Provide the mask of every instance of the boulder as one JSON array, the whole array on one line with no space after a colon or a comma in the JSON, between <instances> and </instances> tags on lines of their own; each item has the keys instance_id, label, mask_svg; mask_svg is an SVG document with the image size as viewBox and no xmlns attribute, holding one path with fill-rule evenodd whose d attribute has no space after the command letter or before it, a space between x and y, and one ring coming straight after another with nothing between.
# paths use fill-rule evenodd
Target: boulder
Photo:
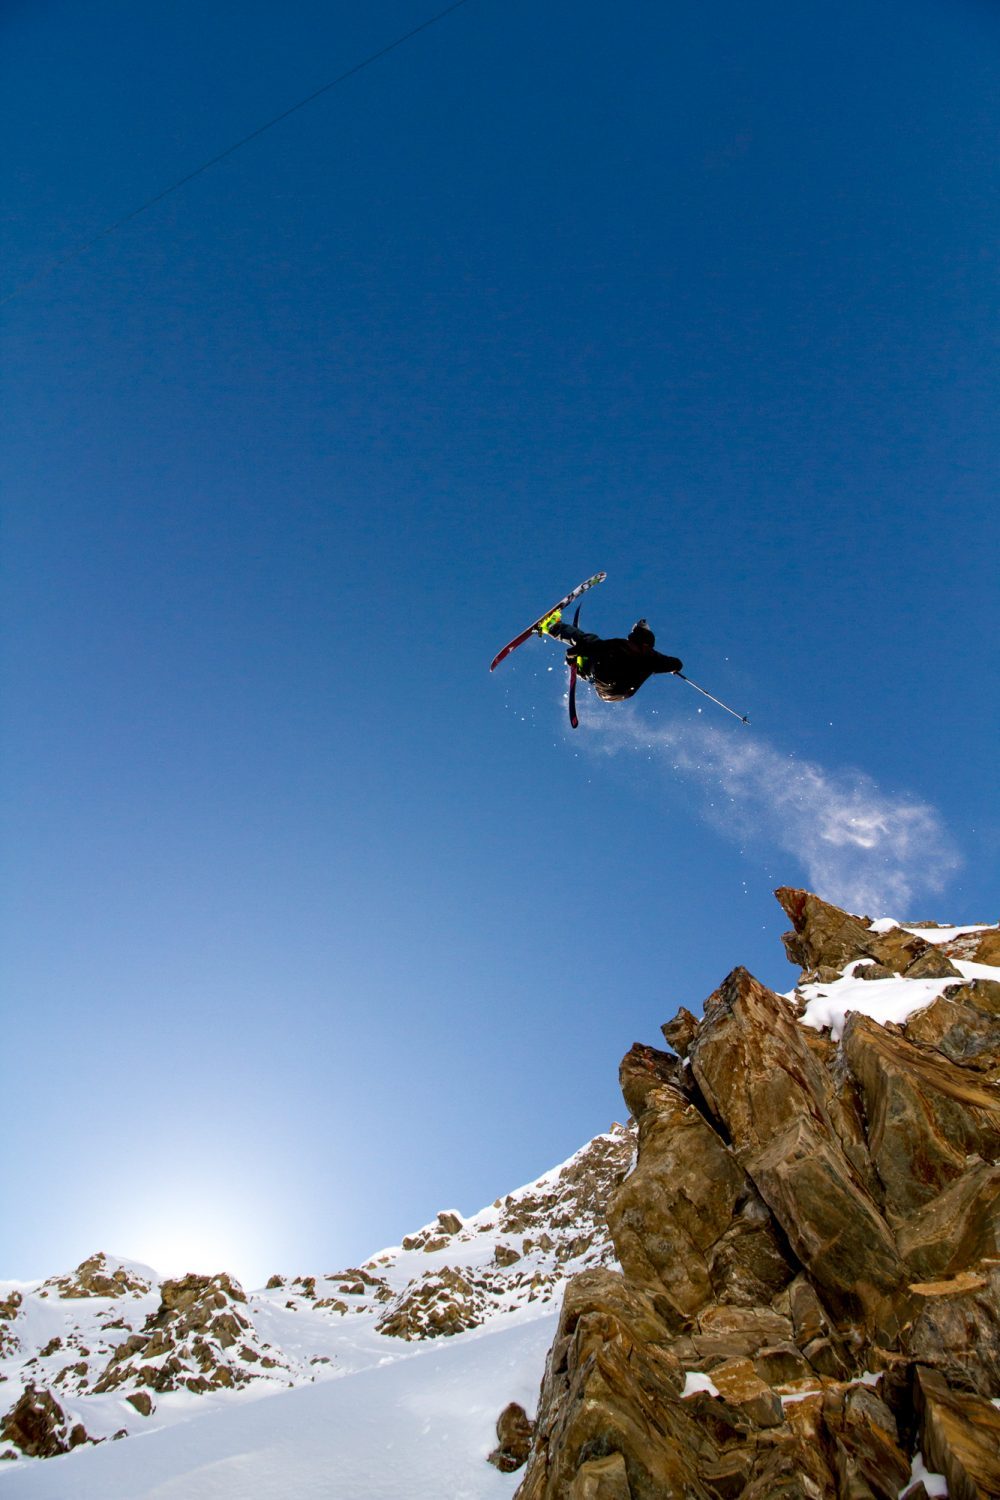
<instances>
[{"instance_id":1,"label":"boulder","mask_svg":"<svg viewBox=\"0 0 1000 1500\"><path fill-rule=\"evenodd\" d=\"M622 1453L616 1452L605 1457L591 1459L584 1462L576 1472L569 1500L632 1500L632 1492L628 1481L627 1468Z\"/></svg>"},{"instance_id":2,"label":"boulder","mask_svg":"<svg viewBox=\"0 0 1000 1500\"><path fill-rule=\"evenodd\" d=\"M520 1404L512 1402L505 1407L498 1418L496 1426L498 1445L489 1455L488 1461L504 1473L514 1472L523 1466L529 1456L535 1425L529 1418Z\"/></svg>"},{"instance_id":3,"label":"boulder","mask_svg":"<svg viewBox=\"0 0 1000 1500\"><path fill-rule=\"evenodd\" d=\"M909 974L921 964L928 963L933 968L942 962L941 951L919 936L898 926L885 934L870 934L864 951L895 974ZM936 977L931 974L924 977Z\"/></svg>"},{"instance_id":4,"label":"boulder","mask_svg":"<svg viewBox=\"0 0 1000 1500\"><path fill-rule=\"evenodd\" d=\"M960 985L950 986L944 991L944 998L977 1008L985 1014L996 1017L1000 1015L1000 980L979 977L964 982Z\"/></svg>"},{"instance_id":5,"label":"boulder","mask_svg":"<svg viewBox=\"0 0 1000 1500\"><path fill-rule=\"evenodd\" d=\"M727 1360L713 1367L711 1374L712 1381L723 1400L743 1413L755 1428L771 1428L780 1426L784 1422L781 1399L760 1376L753 1361L744 1357Z\"/></svg>"},{"instance_id":6,"label":"boulder","mask_svg":"<svg viewBox=\"0 0 1000 1500\"><path fill-rule=\"evenodd\" d=\"M716 1304L703 1311L685 1342L685 1367L697 1370L713 1371L717 1365L730 1361L757 1358L765 1349L792 1340L792 1324L787 1317L767 1307L746 1308L728 1304Z\"/></svg>"},{"instance_id":7,"label":"boulder","mask_svg":"<svg viewBox=\"0 0 1000 1500\"><path fill-rule=\"evenodd\" d=\"M905 970L905 976L910 979L925 978L951 978L962 979L961 972L939 948L929 946L926 951L917 957Z\"/></svg>"}]
</instances>

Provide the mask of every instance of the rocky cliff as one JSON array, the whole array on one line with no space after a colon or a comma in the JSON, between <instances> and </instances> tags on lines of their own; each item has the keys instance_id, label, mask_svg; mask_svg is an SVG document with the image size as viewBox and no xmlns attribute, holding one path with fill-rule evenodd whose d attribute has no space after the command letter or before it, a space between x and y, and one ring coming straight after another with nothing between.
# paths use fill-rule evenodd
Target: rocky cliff
<instances>
[{"instance_id":1,"label":"rocky cliff","mask_svg":"<svg viewBox=\"0 0 1000 1500\"><path fill-rule=\"evenodd\" d=\"M620 1266L589 1269L568 1282L533 1429L521 1424L521 1449L531 1454L516 1500L793 1500L925 1497L922 1472L944 1474L952 1500L1000 1497L1000 932L994 927L954 929L854 917L801 890L776 893L794 928L784 939L789 959L803 970L792 994L777 994L737 968L706 1001L700 1021L685 1010L663 1028L670 1052L637 1044L620 1065L623 1094L639 1128L637 1164L608 1200L608 1223Z\"/></svg>"}]
</instances>

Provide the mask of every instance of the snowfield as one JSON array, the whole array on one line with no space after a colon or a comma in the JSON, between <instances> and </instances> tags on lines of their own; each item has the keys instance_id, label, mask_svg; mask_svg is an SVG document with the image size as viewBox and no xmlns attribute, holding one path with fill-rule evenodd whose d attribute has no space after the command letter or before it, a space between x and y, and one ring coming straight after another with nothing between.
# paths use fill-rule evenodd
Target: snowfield
<instances>
[{"instance_id":1,"label":"snowfield","mask_svg":"<svg viewBox=\"0 0 1000 1500\"><path fill-rule=\"evenodd\" d=\"M474 1500L507 1500L523 1474L503 1475L485 1460L496 1443L495 1422L502 1404L516 1399L532 1414L557 1315L509 1316L502 1323L449 1338L414 1344L397 1357L344 1376L275 1393L265 1401L237 1400L205 1410L201 1398L179 1395L179 1423L42 1461L17 1461L0 1466L0 1492L6 1500L262 1500Z\"/></svg>"}]
</instances>

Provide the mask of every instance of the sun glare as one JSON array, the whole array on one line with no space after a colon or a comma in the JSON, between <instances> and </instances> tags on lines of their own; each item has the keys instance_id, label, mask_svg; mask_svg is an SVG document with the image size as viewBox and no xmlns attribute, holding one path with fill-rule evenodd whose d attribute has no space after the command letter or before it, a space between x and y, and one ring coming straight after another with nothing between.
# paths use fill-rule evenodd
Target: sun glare
<instances>
[{"instance_id":1,"label":"sun glare","mask_svg":"<svg viewBox=\"0 0 1000 1500\"><path fill-rule=\"evenodd\" d=\"M228 1202L210 1189L189 1183L172 1191L160 1191L141 1202L124 1205L116 1216L114 1252L147 1265L167 1279L191 1273L206 1275L227 1272L247 1288L247 1278L256 1275L255 1237L249 1205Z\"/></svg>"}]
</instances>

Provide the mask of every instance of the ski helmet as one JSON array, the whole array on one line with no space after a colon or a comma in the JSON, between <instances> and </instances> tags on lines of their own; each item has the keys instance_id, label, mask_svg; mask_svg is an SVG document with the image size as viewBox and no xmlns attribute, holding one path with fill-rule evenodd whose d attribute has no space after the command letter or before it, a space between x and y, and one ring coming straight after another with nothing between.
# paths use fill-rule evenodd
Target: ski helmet
<instances>
[{"instance_id":1,"label":"ski helmet","mask_svg":"<svg viewBox=\"0 0 1000 1500\"><path fill-rule=\"evenodd\" d=\"M648 623L645 619L641 618L631 628L628 639L636 645L647 645L651 647L655 645L655 636Z\"/></svg>"}]
</instances>

